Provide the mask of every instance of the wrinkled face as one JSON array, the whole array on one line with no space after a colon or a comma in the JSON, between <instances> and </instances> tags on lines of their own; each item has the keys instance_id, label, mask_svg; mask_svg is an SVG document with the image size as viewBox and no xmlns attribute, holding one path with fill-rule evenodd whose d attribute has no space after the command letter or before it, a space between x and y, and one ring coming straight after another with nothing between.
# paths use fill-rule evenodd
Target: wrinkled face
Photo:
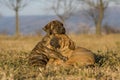
<instances>
[{"instance_id":1,"label":"wrinkled face","mask_svg":"<svg viewBox=\"0 0 120 80\"><path fill-rule=\"evenodd\" d=\"M63 23L59 22L61 21L55 20L50 22L43 28L44 31L51 35L52 34L65 34L65 31L66 33L64 26L63 28Z\"/></svg>"}]
</instances>

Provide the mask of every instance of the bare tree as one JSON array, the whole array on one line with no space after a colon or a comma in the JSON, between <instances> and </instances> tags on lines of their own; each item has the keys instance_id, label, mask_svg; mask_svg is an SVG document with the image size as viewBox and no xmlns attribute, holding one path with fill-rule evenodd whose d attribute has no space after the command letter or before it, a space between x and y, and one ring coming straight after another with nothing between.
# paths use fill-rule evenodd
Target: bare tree
<instances>
[{"instance_id":1,"label":"bare tree","mask_svg":"<svg viewBox=\"0 0 120 80\"><path fill-rule=\"evenodd\" d=\"M88 7L86 9L88 10L86 10L87 14L87 17L88 15L89 19L92 19L95 25L96 29L96 34L101 35L101 29L102 23L104 16L105 11L108 6L108 1L106 0L107 1L99 0L81 0L82 2L82 4L86 5L84 7ZM84 8L84 9L85 9L85 8Z\"/></svg>"},{"instance_id":2,"label":"bare tree","mask_svg":"<svg viewBox=\"0 0 120 80\"><path fill-rule=\"evenodd\" d=\"M89 19L92 19L95 25L96 29L96 34L101 35L101 28L103 20L105 17L105 12L107 8L109 5L109 3L113 0L78 0L81 1L82 5L84 5L84 7L82 8L87 9L86 12L87 12L87 16L89 16Z\"/></svg>"},{"instance_id":3,"label":"bare tree","mask_svg":"<svg viewBox=\"0 0 120 80\"><path fill-rule=\"evenodd\" d=\"M51 8L55 13L60 20L64 22L63 23L67 20L77 11L77 7L79 7L75 4L77 4L76 1L77 0L54 0L53 4L52 4Z\"/></svg>"},{"instance_id":4,"label":"bare tree","mask_svg":"<svg viewBox=\"0 0 120 80\"><path fill-rule=\"evenodd\" d=\"M19 25L20 27L19 22L19 11L23 9L25 7L26 7L29 1L30 0L1 0L2 5L3 4L7 7L15 12L16 22L16 31L15 35L18 36L20 35L20 32Z\"/></svg>"}]
</instances>

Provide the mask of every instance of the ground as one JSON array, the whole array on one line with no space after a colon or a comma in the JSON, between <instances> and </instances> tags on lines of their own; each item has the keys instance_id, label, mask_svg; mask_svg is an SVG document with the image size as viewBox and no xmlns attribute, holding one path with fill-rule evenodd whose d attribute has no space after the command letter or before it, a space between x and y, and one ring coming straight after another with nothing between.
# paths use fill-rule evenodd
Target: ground
<instances>
[{"instance_id":1,"label":"ground","mask_svg":"<svg viewBox=\"0 0 120 80\"><path fill-rule=\"evenodd\" d=\"M49 68L44 76L45 77L41 76L40 71L37 67L33 67L27 64L27 58L30 53L30 52L37 43L37 42L41 40L42 37L40 36L26 36L18 38L14 37L6 36L0 36L0 80L120 80L120 34L114 34L98 36L94 35L76 35L70 34L69 36L76 44L76 46L80 46L89 49L94 52L97 56L96 55L97 60L96 65L95 63L94 67L75 67L70 69L66 69L61 67L55 67L53 70L53 67Z\"/></svg>"}]
</instances>

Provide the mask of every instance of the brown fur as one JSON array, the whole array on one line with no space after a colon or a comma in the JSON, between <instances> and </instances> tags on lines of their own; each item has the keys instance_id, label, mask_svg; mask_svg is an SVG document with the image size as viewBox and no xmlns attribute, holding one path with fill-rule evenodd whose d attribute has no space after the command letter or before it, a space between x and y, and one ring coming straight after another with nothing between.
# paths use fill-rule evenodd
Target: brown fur
<instances>
[{"instance_id":1,"label":"brown fur","mask_svg":"<svg viewBox=\"0 0 120 80\"><path fill-rule=\"evenodd\" d=\"M74 43L65 33L66 32L64 27L62 23L56 20L54 21L52 21L46 25L43 29L47 32L47 34L42 40L39 45L39 42L34 49L33 49L31 54L33 54L32 58L30 58L31 62L33 63L37 62L38 65L40 62L40 66L42 63L44 66L45 67L49 60L49 64L61 64L66 66L70 66L81 65L81 66L85 65L89 65L94 64L95 60L94 61L94 56L92 52L84 48L78 47L80 48L75 48L75 44ZM52 61L48 59L55 59ZM41 54L43 54L42 56L41 58ZM38 56L35 55L37 54ZM67 61L65 62L62 61ZM68 61L67 59L68 57Z\"/></svg>"},{"instance_id":2,"label":"brown fur","mask_svg":"<svg viewBox=\"0 0 120 80\"><path fill-rule=\"evenodd\" d=\"M73 41L65 34L66 32L62 22L58 21L59 20L56 20L49 22L43 29L47 34L48 35L50 36L44 37L45 38L49 40L46 41L49 42L50 40L50 44L47 44L46 46L51 49L53 49L58 52L62 54L60 55L62 55L67 58L71 55L70 52L71 51L75 49L75 45ZM53 59L56 60L61 58L55 58L57 59ZM48 37L49 37L49 39L47 38ZM60 34L62 35L59 35ZM62 52L64 53L61 53Z\"/></svg>"},{"instance_id":3,"label":"brown fur","mask_svg":"<svg viewBox=\"0 0 120 80\"><path fill-rule=\"evenodd\" d=\"M39 42L38 43L35 47L34 47L29 56L29 64L35 66L45 67L48 62L50 58L57 58L58 60L58 58L64 61L65 61L68 59L62 55L60 55L62 54L58 52L51 48L52 47L48 45L50 45L50 36L47 36L47 35Z\"/></svg>"},{"instance_id":4,"label":"brown fur","mask_svg":"<svg viewBox=\"0 0 120 80\"><path fill-rule=\"evenodd\" d=\"M54 45L53 46L59 45L60 47L56 50L59 51L64 56L69 58L71 56L71 53L70 52L72 52L75 49L75 45L74 42L66 34L56 34L54 35L53 39L52 38L50 42L53 42L54 41ZM57 43L55 43L56 41ZM57 39L55 40L55 39ZM52 41L52 40L54 40Z\"/></svg>"},{"instance_id":5,"label":"brown fur","mask_svg":"<svg viewBox=\"0 0 120 80\"><path fill-rule=\"evenodd\" d=\"M73 41L65 34L66 32L65 28L64 27L63 23L57 20L55 20L50 22L42 29L46 32L48 32L46 33L50 35L48 36L51 36L50 42L50 46L48 43L47 47L48 45L50 49L52 45L52 48L57 49L58 53L59 52L64 56L68 57L72 54L69 54L69 52L75 49L75 45Z\"/></svg>"},{"instance_id":6,"label":"brown fur","mask_svg":"<svg viewBox=\"0 0 120 80\"><path fill-rule=\"evenodd\" d=\"M53 62L52 64L60 66L61 65L66 68L71 67L81 66L79 67L84 66L94 65L95 61L94 54L90 51L85 48L79 47L73 51L72 54L66 62L64 62L59 59Z\"/></svg>"},{"instance_id":7,"label":"brown fur","mask_svg":"<svg viewBox=\"0 0 120 80\"><path fill-rule=\"evenodd\" d=\"M49 34L65 34L66 32L64 27L62 26L64 26L63 23L57 20L55 20L50 22L42 29Z\"/></svg>"},{"instance_id":8,"label":"brown fur","mask_svg":"<svg viewBox=\"0 0 120 80\"><path fill-rule=\"evenodd\" d=\"M65 63L65 65L70 66L78 66L76 65L81 66L93 65L95 62L95 60L93 52L92 52L89 50L85 48L79 47L77 48L73 51L71 56L70 57Z\"/></svg>"},{"instance_id":9,"label":"brown fur","mask_svg":"<svg viewBox=\"0 0 120 80\"><path fill-rule=\"evenodd\" d=\"M62 64L60 63L70 66L74 65L73 66L77 65L77 64L81 66L86 65L91 65L95 63L94 55L91 51L86 49L87 48L83 48L81 47L75 48L75 44L74 43L65 33L65 28L63 28L63 24L59 21L55 20L56 21L52 21L45 26L44 30L48 33L50 32L52 36L53 35L55 37L51 38L51 45L56 48L57 48L57 52L58 51L64 56L70 58L64 63L59 59L57 59L53 62L51 63L58 64ZM58 31L61 30L60 32ZM61 32L63 33L60 33Z\"/></svg>"}]
</instances>

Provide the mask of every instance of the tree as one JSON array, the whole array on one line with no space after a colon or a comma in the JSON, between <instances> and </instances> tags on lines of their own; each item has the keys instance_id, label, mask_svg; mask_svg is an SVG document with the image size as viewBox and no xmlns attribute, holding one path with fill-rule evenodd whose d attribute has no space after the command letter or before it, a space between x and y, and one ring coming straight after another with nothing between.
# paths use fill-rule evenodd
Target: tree
<instances>
[{"instance_id":1,"label":"tree","mask_svg":"<svg viewBox=\"0 0 120 80\"><path fill-rule=\"evenodd\" d=\"M16 24L16 31L15 35L18 36L20 35L20 30L19 27L20 29L19 20L19 11L23 9L25 7L26 7L29 1L30 0L1 0L1 3L5 5L7 7L15 12Z\"/></svg>"},{"instance_id":2,"label":"tree","mask_svg":"<svg viewBox=\"0 0 120 80\"><path fill-rule=\"evenodd\" d=\"M113 0L79 0L82 4L83 5L84 3L84 8L83 6L84 10L86 7L87 11L86 9L87 15L87 17L88 15L90 19L92 19L95 25L96 29L96 34L101 35L101 29L103 20L105 17L105 12L107 8L109 5L109 3Z\"/></svg>"},{"instance_id":3,"label":"tree","mask_svg":"<svg viewBox=\"0 0 120 80\"><path fill-rule=\"evenodd\" d=\"M51 9L54 11L57 16L63 23L67 20L77 11L77 7L79 6L76 5L76 1L74 0L54 0L53 5L52 3Z\"/></svg>"},{"instance_id":4,"label":"tree","mask_svg":"<svg viewBox=\"0 0 120 80\"><path fill-rule=\"evenodd\" d=\"M108 1L106 0L107 1L99 0L94 1L96 0L81 0L82 2L87 8L86 13L87 11L87 16L91 19L92 19L95 25L96 29L96 34L101 35L101 30L102 22L104 18L104 14L106 9L108 6Z\"/></svg>"}]
</instances>

